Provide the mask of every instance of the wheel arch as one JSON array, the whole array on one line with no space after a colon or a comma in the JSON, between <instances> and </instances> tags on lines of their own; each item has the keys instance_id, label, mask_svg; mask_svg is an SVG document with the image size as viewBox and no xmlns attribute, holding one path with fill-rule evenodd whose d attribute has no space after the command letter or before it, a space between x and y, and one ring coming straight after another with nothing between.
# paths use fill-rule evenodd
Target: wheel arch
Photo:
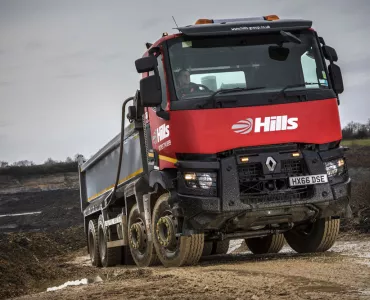
<instances>
[{"instance_id":1,"label":"wheel arch","mask_svg":"<svg viewBox=\"0 0 370 300\"><path fill-rule=\"evenodd\" d=\"M154 170L150 172L149 177L149 186L153 188L157 185L160 185L163 189L168 190L174 189L175 188L174 183L175 178L176 180L177 174L177 169L166 169L164 170Z\"/></svg>"}]
</instances>

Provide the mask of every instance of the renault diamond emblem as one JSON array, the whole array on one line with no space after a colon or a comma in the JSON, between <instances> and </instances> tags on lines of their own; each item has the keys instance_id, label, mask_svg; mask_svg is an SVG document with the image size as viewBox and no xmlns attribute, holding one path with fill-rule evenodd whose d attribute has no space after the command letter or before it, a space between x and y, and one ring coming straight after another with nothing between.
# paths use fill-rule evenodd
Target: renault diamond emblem
<instances>
[{"instance_id":1,"label":"renault diamond emblem","mask_svg":"<svg viewBox=\"0 0 370 300\"><path fill-rule=\"evenodd\" d=\"M269 171L273 172L275 169L277 163L276 162L272 157L268 157L266 161L266 165L269 170Z\"/></svg>"}]
</instances>

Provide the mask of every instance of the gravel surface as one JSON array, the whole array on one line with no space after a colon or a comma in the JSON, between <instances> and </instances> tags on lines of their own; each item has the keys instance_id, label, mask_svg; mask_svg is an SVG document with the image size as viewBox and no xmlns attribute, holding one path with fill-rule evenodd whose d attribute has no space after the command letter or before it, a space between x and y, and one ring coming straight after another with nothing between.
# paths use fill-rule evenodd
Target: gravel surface
<instances>
[{"instance_id":1,"label":"gravel surface","mask_svg":"<svg viewBox=\"0 0 370 300\"><path fill-rule=\"evenodd\" d=\"M280 254L259 256L253 255L245 249L245 243L240 240L233 241L229 250L230 254L205 258L197 266L167 269L163 267L156 267L140 269L122 266L108 269L97 269L90 266L88 257L81 251L72 256L68 264L77 267L91 269L87 285L69 287L52 292L44 292L37 294L25 296L17 299L159 299L251 299L255 300L270 299L370 299L370 236L359 236L348 240L339 240L331 250L323 254L300 255L295 253L286 245ZM75 277L68 280L80 280L85 277ZM51 286L61 285L66 281L62 281Z\"/></svg>"}]
</instances>

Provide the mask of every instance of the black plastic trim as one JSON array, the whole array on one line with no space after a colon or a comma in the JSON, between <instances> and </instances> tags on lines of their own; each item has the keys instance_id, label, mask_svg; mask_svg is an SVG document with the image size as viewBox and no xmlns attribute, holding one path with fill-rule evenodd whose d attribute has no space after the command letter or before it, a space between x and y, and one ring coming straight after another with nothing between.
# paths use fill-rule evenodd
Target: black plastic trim
<instances>
[{"instance_id":1,"label":"black plastic trim","mask_svg":"<svg viewBox=\"0 0 370 300\"><path fill-rule=\"evenodd\" d=\"M314 213L316 210L316 217L343 216L347 213L351 191L351 183L349 179L346 182L332 187L332 192L325 197L321 197L321 193L327 187L319 188L320 192L314 197L308 200L291 202L289 201L276 205L267 203L253 208L243 204L243 208L237 205L231 209L225 210L220 198L212 197L203 197L178 194L175 200L175 204L177 208L186 221L184 229L185 232L195 230L199 232L204 232L208 230L224 230L227 223L234 218L261 225L269 224L271 218L275 218L274 223L276 218L280 217L280 221L301 222L309 219L315 217ZM249 224L239 223L247 229Z\"/></svg>"},{"instance_id":2,"label":"black plastic trim","mask_svg":"<svg viewBox=\"0 0 370 300\"><path fill-rule=\"evenodd\" d=\"M197 161L178 161L176 166L179 168L186 169L194 169L198 170L203 169L211 169L216 170L220 168L220 163L217 161L213 162Z\"/></svg>"},{"instance_id":3,"label":"black plastic trim","mask_svg":"<svg viewBox=\"0 0 370 300\"><path fill-rule=\"evenodd\" d=\"M154 188L155 184L160 184L163 188L168 190L173 189L175 188L173 182L175 180L177 173L176 175L177 170L173 168L173 170L164 171L156 170L151 171L149 175L149 186Z\"/></svg>"},{"instance_id":4,"label":"black plastic trim","mask_svg":"<svg viewBox=\"0 0 370 300\"><path fill-rule=\"evenodd\" d=\"M326 151L319 152L319 154L322 160L324 161L328 161L333 160L337 158L341 158L344 156L344 152L342 148L335 148L337 149L333 149Z\"/></svg>"},{"instance_id":5,"label":"black plastic trim","mask_svg":"<svg viewBox=\"0 0 370 300\"><path fill-rule=\"evenodd\" d=\"M303 89L302 90L286 91L286 96L274 99L278 92L276 91L265 91L261 90L250 92L241 92L231 93L220 96L216 96L217 99L232 99L236 101L228 102L225 101L222 105L222 109L226 108L247 107L260 106L284 104L313 101L321 101L336 98L338 97L332 89ZM189 101L171 101L171 111L182 110L199 110L201 106L205 105L205 109L213 109L212 104L208 103L208 98L196 98Z\"/></svg>"}]
</instances>

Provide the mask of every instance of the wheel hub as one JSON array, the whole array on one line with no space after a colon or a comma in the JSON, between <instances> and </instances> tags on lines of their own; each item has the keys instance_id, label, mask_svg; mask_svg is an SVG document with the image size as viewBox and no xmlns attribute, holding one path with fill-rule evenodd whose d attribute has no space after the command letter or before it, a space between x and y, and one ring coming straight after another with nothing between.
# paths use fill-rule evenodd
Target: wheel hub
<instances>
[{"instance_id":1,"label":"wheel hub","mask_svg":"<svg viewBox=\"0 0 370 300\"><path fill-rule=\"evenodd\" d=\"M130 238L130 243L132 248L141 250L145 248L146 244L146 239L147 241L145 227L143 223L142 222L138 222L133 224L132 225L129 232Z\"/></svg>"},{"instance_id":2,"label":"wheel hub","mask_svg":"<svg viewBox=\"0 0 370 300\"><path fill-rule=\"evenodd\" d=\"M156 225L156 233L160 244L165 247L174 246L176 243L176 233L177 223L175 218L171 216L164 216L159 219Z\"/></svg>"}]
</instances>

